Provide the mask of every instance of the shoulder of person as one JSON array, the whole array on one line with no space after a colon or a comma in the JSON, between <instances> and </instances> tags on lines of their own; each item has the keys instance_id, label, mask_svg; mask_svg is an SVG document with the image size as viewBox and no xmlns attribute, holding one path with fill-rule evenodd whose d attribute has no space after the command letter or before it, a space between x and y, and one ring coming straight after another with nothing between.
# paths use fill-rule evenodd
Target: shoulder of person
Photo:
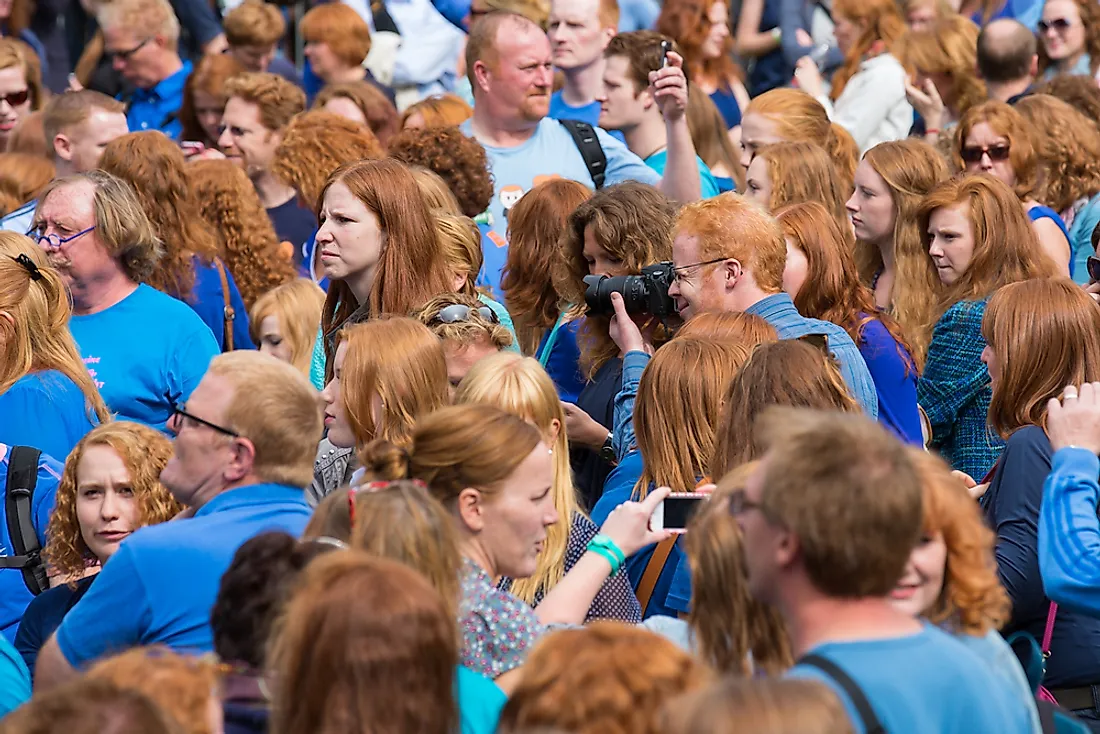
<instances>
[{"instance_id":1,"label":"shoulder of person","mask_svg":"<svg viewBox=\"0 0 1100 734\"><path fill-rule=\"evenodd\" d=\"M1049 461L1053 454L1051 443L1044 429L1040 426L1028 425L1013 432L1007 440L1004 452L1026 450L1044 455Z\"/></svg>"}]
</instances>

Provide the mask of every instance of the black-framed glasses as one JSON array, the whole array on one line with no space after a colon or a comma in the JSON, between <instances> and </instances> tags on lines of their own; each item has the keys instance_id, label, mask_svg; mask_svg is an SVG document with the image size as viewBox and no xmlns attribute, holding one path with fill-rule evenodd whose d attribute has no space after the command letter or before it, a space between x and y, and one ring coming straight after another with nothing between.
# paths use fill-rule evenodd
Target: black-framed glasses
<instances>
[{"instance_id":1,"label":"black-framed glasses","mask_svg":"<svg viewBox=\"0 0 1100 734\"><path fill-rule=\"evenodd\" d=\"M1063 33L1073 26L1073 22L1066 18L1057 18L1049 21L1041 20L1037 23L1037 29L1039 34L1043 34L1052 29L1059 33Z\"/></svg>"},{"instance_id":2,"label":"black-framed glasses","mask_svg":"<svg viewBox=\"0 0 1100 734\"><path fill-rule=\"evenodd\" d=\"M453 304L442 309L431 319L430 323L435 324L439 323L448 324L471 321L471 315L475 312L484 320L492 324L499 324L500 320L496 313L490 307L483 305L474 309L464 304Z\"/></svg>"},{"instance_id":3,"label":"black-framed glasses","mask_svg":"<svg viewBox=\"0 0 1100 734\"><path fill-rule=\"evenodd\" d=\"M147 44L153 40L153 37L147 37L131 49L114 51L108 50L103 51L108 60L119 59L123 61L127 61Z\"/></svg>"},{"instance_id":4,"label":"black-framed glasses","mask_svg":"<svg viewBox=\"0 0 1100 734\"><path fill-rule=\"evenodd\" d=\"M176 403L173 407L172 420L188 420L193 423L205 426L219 433L235 438L240 438L240 433L205 420L189 413L180 404Z\"/></svg>"},{"instance_id":5,"label":"black-framed glasses","mask_svg":"<svg viewBox=\"0 0 1100 734\"><path fill-rule=\"evenodd\" d=\"M764 513L765 511L761 504L748 499L744 489L736 489L729 494L728 509L731 516L738 517L743 515L747 512L753 510L758 510Z\"/></svg>"},{"instance_id":6,"label":"black-framed glasses","mask_svg":"<svg viewBox=\"0 0 1100 734\"><path fill-rule=\"evenodd\" d=\"M718 263L732 258L726 257L722 257L700 262L672 268L675 278L680 278L682 272L700 267Z\"/></svg>"},{"instance_id":7,"label":"black-framed glasses","mask_svg":"<svg viewBox=\"0 0 1100 734\"><path fill-rule=\"evenodd\" d=\"M0 97L0 101L5 102L11 107L17 107L27 102L30 95L29 89L24 89L20 91L10 92Z\"/></svg>"},{"instance_id":8,"label":"black-framed glasses","mask_svg":"<svg viewBox=\"0 0 1100 734\"><path fill-rule=\"evenodd\" d=\"M97 227L94 225L68 237L63 238L56 234L43 234L33 229L26 234L34 240L40 245L44 245L55 250L60 248L61 246L82 236L94 230Z\"/></svg>"}]
</instances>

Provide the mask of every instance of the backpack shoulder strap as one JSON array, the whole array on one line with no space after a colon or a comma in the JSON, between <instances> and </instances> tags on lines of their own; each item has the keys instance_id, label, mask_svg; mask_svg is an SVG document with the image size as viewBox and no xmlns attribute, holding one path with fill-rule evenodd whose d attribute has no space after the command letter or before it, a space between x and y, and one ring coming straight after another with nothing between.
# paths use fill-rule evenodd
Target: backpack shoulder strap
<instances>
[{"instance_id":1,"label":"backpack shoulder strap","mask_svg":"<svg viewBox=\"0 0 1100 734\"><path fill-rule=\"evenodd\" d=\"M850 699L855 707L867 734L887 734L886 729L876 715L861 687L841 668L834 662L818 654L811 653L804 656L797 661L796 665L805 665L816 668L835 681Z\"/></svg>"},{"instance_id":2,"label":"backpack shoulder strap","mask_svg":"<svg viewBox=\"0 0 1100 734\"><path fill-rule=\"evenodd\" d=\"M578 150L583 158L596 190L603 188L605 180L607 157L592 125L583 121L573 120L559 120L560 124L571 134Z\"/></svg>"},{"instance_id":3,"label":"backpack shoulder strap","mask_svg":"<svg viewBox=\"0 0 1100 734\"><path fill-rule=\"evenodd\" d=\"M664 540L657 544L646 567L637 589L636 594L642 610L643 617L650 601L658 579L664 568L678 536L674 536Z\"/></svg>"},{"instance_id":4,"label":"backpack shoulder strap","mask_svg":"<svg viewBox=\"0 0 1100 734\"><path fill-rule=\"evenodd\" d=\"M34 523L33 510L33 497L36 486L38 466L41 456L40 450L24 446L12 446L9 458L5 496L5 509L7 529L15 556L0 559L0 568L14 568L22 570L24 581L28 589L36 595L49 588L45 567L40 556L41 546Z\"/></svg>"},{"instance_id":5,"label":"backpack shoulder strap","mask_svg":"<svg viewBox=\"0 0 1100 734\"><path fill-rule=\"evenodd\" d=\"M233 324L235 317L235 310L231 304L231 297L226 269L221 258L216 257L213 262L218 273L223 297L223 334L224 352L234 351L233 334Z\"/></svg>"}]
</instances>

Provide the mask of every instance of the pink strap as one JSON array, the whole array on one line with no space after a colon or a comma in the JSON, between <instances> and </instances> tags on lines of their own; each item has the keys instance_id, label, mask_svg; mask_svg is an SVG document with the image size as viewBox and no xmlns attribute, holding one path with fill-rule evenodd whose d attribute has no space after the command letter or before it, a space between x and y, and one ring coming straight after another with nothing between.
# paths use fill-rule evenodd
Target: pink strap
<instances>
[{"instance_id":1,"label":"pink strap","mask_svg":"<svg viewBox=\"0 0 1100 734\"><path fill-rule=\"evenodd\" d=\"M1044 656L1049 655L1053 629L1057 611L1057 603L1051 602L1049 608L1041 646L1041 650Z\"/></svg>"}]
</instances>

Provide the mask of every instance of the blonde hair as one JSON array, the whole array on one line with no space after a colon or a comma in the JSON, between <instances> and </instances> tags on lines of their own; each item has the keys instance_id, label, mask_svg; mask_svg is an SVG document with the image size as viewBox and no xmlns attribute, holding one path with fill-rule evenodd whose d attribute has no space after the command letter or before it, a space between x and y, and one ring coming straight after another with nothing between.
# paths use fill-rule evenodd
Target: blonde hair
<instances>
[{"instance_id":1,"label":"blonde hair","mask_svg":"<svg viewBox=\"0 0 1100 734\"><path fill-rule=\"evenodd\" d=\"M898 44L895 54L906 68L914 68L925 74L935 73L948 75L951 79L951 91L944 96L944 103L960 116L972 106L987 100L986 86L977 73L977 43L979 28L970 19L955 13L937 20L929 30L916 32L908 30Z\"/></svg>"},{"instance_id":2,"label":"blonde hair","mask_svg":"<svg viewBox=\"0 0 1100 734\"><path fill-rule=\"evenodd\" d=\"M307 378L291 365L252 350L239 350L218 355L213 358L206 374L223 378L231 384L233 392L224 414L225 427L235 431L254 445L253 471L262 481L302 488L312 482L316 447L323 433L321 398Z\"/></svg>"},{"instance_id":3,"label":"blonde hair","mask_svg":"<svg viewBox=\"0 0 1100 734\"><path fill-rule=\"evenodd\" d=\"M828 153L820 145L804 142L783 142L766 146L757 153L757 157L766 161L771 187L769 209L773 215L784 206L806 202L818 202L832 214L841 231L848 233L847 238L854 245L846 202L849 193Z\"/></svg>"},{"instance_id":4,"label":"blonde hair","mask_svg":"<svg viewBox=\"0 0 1100 734\"><path fill-rule=\"evenodd\" d=\"M50 266L43 250L28 237L11 232L0 232L0 312L8 312L14 324L0 317L0 341L3 345L3 357L0 361L0 395L9 390L16 381L33 372L56 370L75 383L85 397L89 418L107 421L110 417L107 407L92 380L69 329L69 321L72 313L68 292L59 273ZM38 279L14 258L27 257L39 273Z\"/></svg>"},{"instance_id":5,"label":"blonde hair","mask_svg":"<svg viewBox=\"0 0 1100 734\"><path fill-rule=\"evenodd\" d=\"M533 606L537 597L547 592L564 578L566 557L572 518L581 512L571 471L565 414L552 380L538 361L512 353L502 353L487 357L475 364L460 384L455 396L455 404L477 403L492 405L533 424L544 435L553 455L553 476L551 492L555 507L562 520L548 527L544 547L539 555L535 572L530 577L511 581L511 593ZM551 442L550 438L556 424L557 433Z\"/></svg>"},{"instance_id":6,"label":"blonde hair","mask_svg":"<svg viewBox=\"0 0 1100 734\"><path fill-rule=\"evenodd\" d=\"M384 317L344 328L338 333L337 344L348 343L341 378L342 397L347 418L359 449L379 438L403 447L408 444L415 424L420 418L447 404L451 395L443 348L438 338L424 325L409 317ZM381 417L376 425L372 407L375 396L381 401Z\"/></svg>"},{"instance_id":7,"label":"blonde hair","mask_svg":"<svg viewBox=\"0 0 1100 734\"><path fill-rule=\"evenodd\" d=\"M286 31L286 23L278 6L261 0L245 0L242 3L225 14L222 23L228 44L232 46L269 46L279 43Z\"/></svg>"},{"instance_id":8,"label":"blonde hair","mask_svg":"<svg viewBox=\"0 0 1100 734\"><path fill-rule=\"evenodd\" d=\"M483 253L481 247L481 234L475 222L468 217L458 214L442 213L438 211L433 212L436 231L443 256L456 275L464 273L465 279L460 290L464 295L476 296L475 280L483 267Z\"/></svg>"},{"instance_id":9,"label":"blonde hair","mask_svg":"<svg viewBox=\"0 0 1100 734\"><path fill-rule=\"evenodd\" d=\"M308 376L317 333L320 325L321 312L325 299L325 292L309 279L298 278L266 292L256 300L249 313L251 337L256 344L260 343L262 321L269 316L274 316L278 321L284 338L291 344L291 362L299 371Z\"/></svg>"},{"instance_id":10,"label":"blonde hair","mask_svg":"<svg viewBox=\"0 0 1100 734\"><path fill-rule=\"evenodd\" d=\"M513 342L512 337L506 328L498 323L493 323L483 318L479 312L479 308L488 308L476 296L459 293L443 293L431 299L411 316L429 328L442 342L450 342L461 345L469 345L484 340L499 351L511 346ZM466 305L470 310L470 315L465 320L448 323L437 320L440 310L452 305Z\"/></svg>"},{"instance_id":11,"label":"blonde hair","mask_svg":"<svg viewBox=\"0 0 1100 734\"><path fill-rule=\"evenodd\" d=\"M124 28L134 33L136 37L160 37L165 41L168 50L176 51L180 34L180 25L173 9L168 0L111 0L100 4L95 14L98 25L103 29L114 28Z\"/></svg>"}]
</instances>

